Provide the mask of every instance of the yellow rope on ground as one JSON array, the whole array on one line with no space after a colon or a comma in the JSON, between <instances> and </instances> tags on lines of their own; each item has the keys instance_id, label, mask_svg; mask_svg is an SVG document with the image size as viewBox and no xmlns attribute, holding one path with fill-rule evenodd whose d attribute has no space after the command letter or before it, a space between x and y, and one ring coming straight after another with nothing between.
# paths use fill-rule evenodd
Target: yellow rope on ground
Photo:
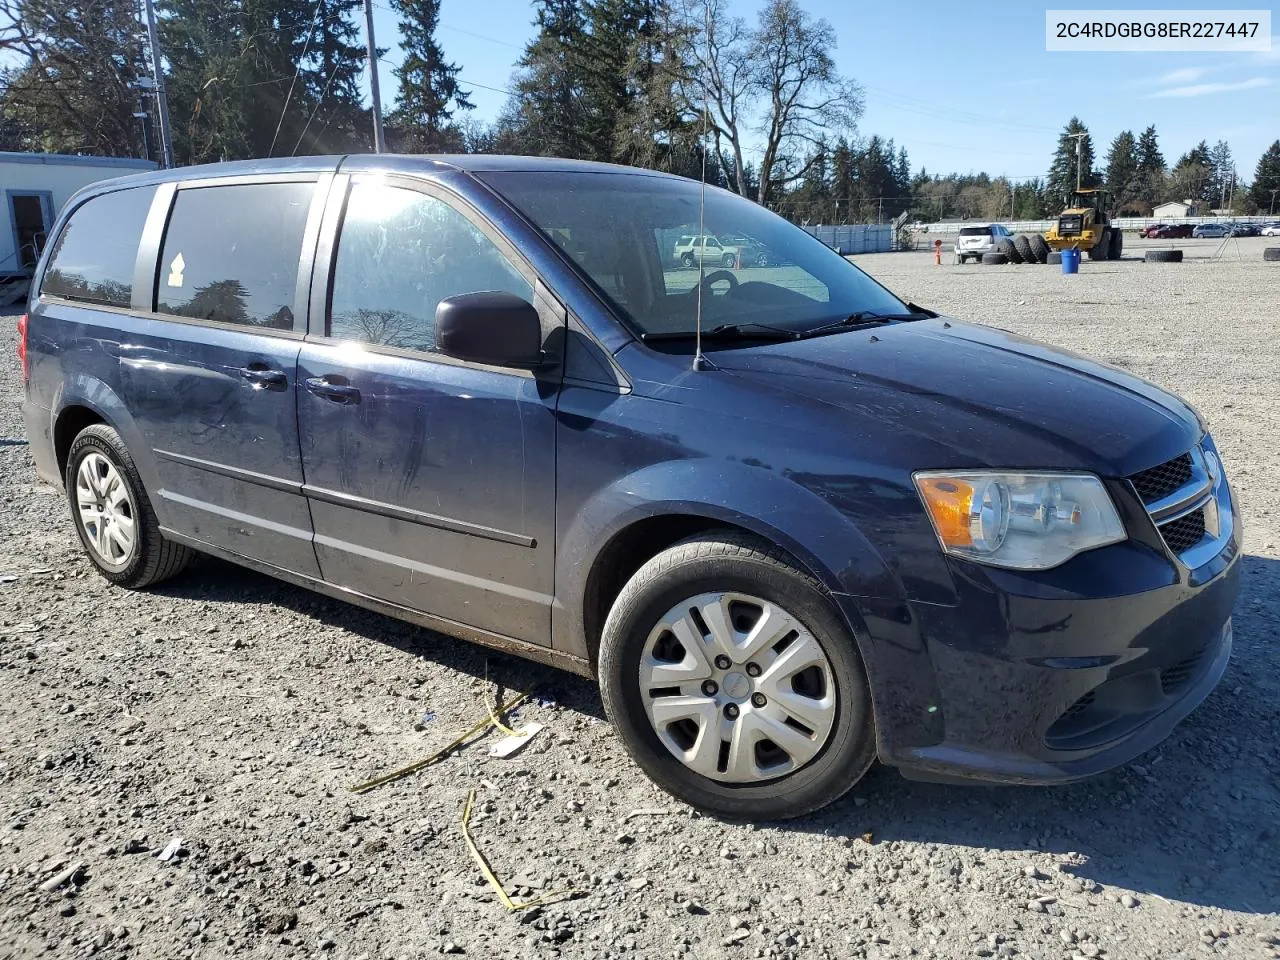
<instances>
[{"instance_id":1,"label":"yellow rope on ground","mask_svg":"<svg viewBox=\"0 0 1280 960\"><path fill-rule=\"evenodd\" d=\"M486 659L485 668L485 690L484 701L486 705L492 725L508 736L521 736L513 729L508 727L501 723L493 708L489 706L489 702L487 696L487 692L489 684L488 675L488 662Z\"/></svg>"},{"instance_id":2,"label":"yellow rope on ground","mask_svg":"<svg viewBox=\"0 0 1280 960\"><path fill-rule=\"evenodd\" d=\"M369 781L352 787L351 792L361 794L414 773L442 760L464 744L469 739L496 724L500 728L505 729L496 717L509 711L528 698L531 692L521 694L506 704L499 706L496 712L489 706L486 695L486 705L488 716L450 743L425 759L401 768Z\"/></svg>"},{"instance_id":3,"label":"yellow rope on ground","mask_svg":"<svg viewBox=\"0 0 1280 960\"><path fill-rule=\"evenodd\" d=\"M575 889L553 891L535 899L519 902L512 900L506 892L485 858L478 848L469 830L469 822L476 790L471 789L468 794L461 821L462 832L468 848L484 876L496 893L500 901L508 911L514 912L542 905L560 899L567 899L582 893Z\"/></svg>"}]
</instances>

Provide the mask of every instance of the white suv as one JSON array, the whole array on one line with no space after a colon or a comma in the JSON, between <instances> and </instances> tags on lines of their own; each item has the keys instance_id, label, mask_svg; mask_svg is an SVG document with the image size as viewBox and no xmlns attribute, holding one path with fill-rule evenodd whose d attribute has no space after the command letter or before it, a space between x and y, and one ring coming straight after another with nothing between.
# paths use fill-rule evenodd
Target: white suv
<instances>
[{"instance_id":1,"label":"white suv","mask_svg":"<svg viewBox=\"0 0 1280 960\"><path fill-rule=\"evenodd\" d=\"M998 244L1003 239L1011 239L1012 235L1003 225L993 223L965 226L961 228L954 245L955 262L963 264L971 257L980 260L983 254L998 251Z\"/></svg>"},{"instance_id":2,"label":"white suv","mask_svg":"<svg viewBox=\"0 0 1280 960\"><path fill-rule=\"evenodd\" d=\"M739 250L737 246L722 243L719 239L711 235L703 235L700 244L697 235L685 235L680 237L674 247L673 258L685 267L692 267L701 259L706 264L722 264L726 267L733 267L738 263Z\"/></svg>"}]
</instances>

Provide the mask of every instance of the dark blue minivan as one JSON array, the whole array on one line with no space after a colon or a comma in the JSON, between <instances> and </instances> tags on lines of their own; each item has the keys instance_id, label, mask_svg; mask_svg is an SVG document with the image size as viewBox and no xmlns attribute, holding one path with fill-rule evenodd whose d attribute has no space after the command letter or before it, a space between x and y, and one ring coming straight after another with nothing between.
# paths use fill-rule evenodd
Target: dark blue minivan
<instances>
[{"instance_id":1,"label":"dark blue minivan","mask_svg":"<svg viewBox=\"0 0 1280 960\"><path fill-rule=\"evenodd\" d=\"M817 240L744 198L661 173L557 160L474 156L310 158L176 169L93 185L66 205L38 270L21 339L27 429L40 476L65 487L75 528L91 561L112 583L139 589L181 571L193 551L213 555L439 631L599 678L607 713L639 766L675 796L718 815L761 819L802 815L842 795L877 758L913 777L1046 784L1079 778L1124 762L1157 743L1218 683L1229 658L1241 536L1233 497L1212 439L1187 403L1130 374L987 327L971 326L901 300Z\"/></svg>"}]
</instances>

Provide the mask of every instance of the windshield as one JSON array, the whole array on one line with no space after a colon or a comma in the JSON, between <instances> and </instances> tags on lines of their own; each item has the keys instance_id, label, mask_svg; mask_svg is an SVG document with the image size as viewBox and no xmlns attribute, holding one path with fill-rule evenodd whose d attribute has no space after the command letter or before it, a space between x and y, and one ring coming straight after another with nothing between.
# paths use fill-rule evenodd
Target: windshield
<instances>
[{"instance_id":1,"label":"windshield","mask_svg":"<svg viewBox=\"0 0 1280 960\"><path fill-rule=\"evenodd\" d=\"M909 311L905 304L826 245L757 204L718 188L707 187L703 230L699 229L699 184L695 181L630 173L500 172L481 176L559 245L638 335L693 333L695 327L698 283L702 273L703 331L722 325L802 331L864 313L897 315ZM734 238L733 246L718 246L713 238ZM690 241L706 235L706 246Z\"/></svg>"}]
</instances>

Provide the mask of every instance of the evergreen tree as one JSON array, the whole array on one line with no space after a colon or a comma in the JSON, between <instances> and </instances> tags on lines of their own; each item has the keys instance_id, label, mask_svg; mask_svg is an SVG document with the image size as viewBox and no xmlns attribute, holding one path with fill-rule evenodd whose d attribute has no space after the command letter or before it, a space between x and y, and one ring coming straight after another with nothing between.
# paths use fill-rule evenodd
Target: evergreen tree
<instances>
[{"instance_id":1,"label":"evergreen tree","mask_svg":"<svg viewBox=\"0 0 1280 960\"><path fill-rule=\"evenodd\" d=\"M1197 146L1180 157L1170 174L1169 183L1172 199L1179 200L1189 200L1196 203L1211 205L1216 204L1217 198L1214 194L1213 173L1213 163L1207 142L1202 140Z\"/></svg>"},{"instance_id":2,"label":"evergreen tree","mask_svg":"<svg viewBox=\"0 0 1280 960\"><path fill-rule=\"evenodd\" d=\"M1264 152L1260 158L1256 168L1249 196L1255 209L1269 216L1280 211L1280 203L1275 202L1280 196L1280 140L1276 140Z\"/></svg>"},{"instance_id":3,"label":"evergreen tree","mask_svg":"<svg viewBox=\"0 0 1280 960\"><path fill-rule=\"evenodd\" d=\"M1231 199L1230 194L1234 185L1234 162L1229 143L1220 139L1209 151L1209 158L1212 171L1210 176L1209 193L1209 200L1216 208L1226 208Z\"/></svg>"},{"instance_id":4,"label":"evergreen tree","mask_svg":"<svg viewBox=\"0 0 1280 960\"><path fill-rule=\"evenodd\" d=\"M1112 192L1112 199L1116 210L1122 209L1132 200L1140 199L1143 192L1141 186L1138 161L1137 142L1131 131L1123 131L1115 137L1110 147L1106 161L1105 184Z\"/></svg>"},{"instance_id":5,"label":"evergreen tree","mask_svg":"<svg viewBox=\"0 0 1280 960\"><path fill-rule=\"evenodd\" d=\"M1156 128L1152 125L1145 129L1138 139L1136 149L1137 171L1139 187L1144 199L1153 206L1159 204L1165 197L1166 165L1158 144Z\"/></svg>"},{"instance_id":6,"label":"evergreen tree","mask_svg":"<svg viewBox=\"0 0 1280 960\"><path fill-rule=\"evenodd\" d=\"M1051 203L1065 203L1077 186L1077 176L1079 170L1079 186L1088 188L1097 185L1097 177L1094 171L1094 154L1092 140L1087 128L1078 118L1073 116L1060 136L1058 146L1051 164L1047 180L1047 188ZM1084 134L1078 142L1075 134Z\"/></svg>"},{"instance_id":7,"label":"evergreen tree","mask_svg":"<svg viewBox=\"0 0 1280 960\"><path fill-rule=\"evenodd\" d=\"M514 94L499 119L497 141L502 152L522 152L540 155L574 157L581 156L578 132L586 125L583 95L584 79L579 57L586 31L586 19L580 0L535 0L537 34L528 44L519 62Z\"/></svg>"},{"instance_id":8,"label":"evergreen tree","mask_svg":"<svg viewBox=\"0 0 1280 960\"><path fill-rule=\"evenodd\" d=\"M439 0L392 0L392 7L398 15L403 62L395 71L399 84L396 109L388 120L395 149L405 152L459 152L465 147L462 132L452 121L457 112L474 109L466 93L459 88L457 76L461 68L447 61L435 37L439 19Z\"/></svg>"}]
</instances>

